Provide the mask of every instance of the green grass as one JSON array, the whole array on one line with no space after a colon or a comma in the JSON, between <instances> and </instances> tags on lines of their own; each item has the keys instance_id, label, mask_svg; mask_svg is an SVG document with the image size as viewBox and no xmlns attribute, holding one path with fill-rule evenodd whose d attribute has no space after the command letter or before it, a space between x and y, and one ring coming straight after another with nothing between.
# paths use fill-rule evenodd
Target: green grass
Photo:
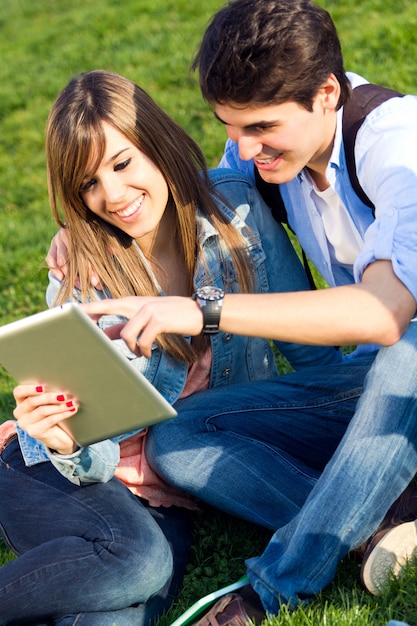
<instances>
[{"instance_id":1,"label":"green grass","mask_svg":"<svg viewBox=\"0 0 417 626\"><path fill-rule=\"evenodd\" d=\"M118 72L136 81L191 134L203 149L210 166L214 166L221 155L225 137L224 128L216 123L199 93L196 76L188 74L189 64L209 18L221 4L218 0L192 1L178 0L73 0L69 3L57 0L0 0L0 300L1 324L44 309L44 291L47 279L44 258L55 229L48 207L43 146L45 121L52 102L71 76L81 71L102 68ZM321 5L330 10L338 27L344 49L347 69L361 73L371 80L400 90L417 93L417 5L414 0L320 0ZM363 592L358 585L359 565L347 558L339 567L336 580L310 605L291 614L284 609L271 623L295 626L384 624L393 616L417 626L416 569L412 564L403 580L394 582L383 596L374 598ZM244 571L244 558L261 552L268 535L265 531L208 509L196 519L194 545L184 587L178 602L161 624L166 626L200 596L239 577ZM0 369L0 420L7 419L13 409L12 380ZM0 552L0 564L11 557L4 547Z\"/></svg>"}]
</instances>

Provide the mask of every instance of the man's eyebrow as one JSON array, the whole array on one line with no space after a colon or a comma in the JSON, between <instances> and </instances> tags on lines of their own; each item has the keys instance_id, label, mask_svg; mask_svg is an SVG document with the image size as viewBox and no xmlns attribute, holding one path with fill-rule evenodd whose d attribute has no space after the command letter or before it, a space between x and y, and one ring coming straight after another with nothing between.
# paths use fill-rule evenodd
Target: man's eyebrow
<instances>
[{"instance_id":1,"label":"man's eyebrow","mask_svg":"<svg viewBox=\"0 0 417 626\"><path fill-rule=\"evenodd\" d=\"M245 130L249 130L259 128L259 127L266 128L277 126L279 124L278 120L261 120L255 122L251 124L249 124L243 127ZM213 112L214 116L218 121L224 125L228 125L228 123L221 119L218 114L214 110Z\"/></svg>"},{"instance_id":2,"label":"man's eyebrow","mask_svg":"<svg viewBox=\"0 0 417 626\"><path fill-rule=\"evenodd\" d=\"M216 111L213 111L213 114L216 119L221 123L224 125L226 125L226 122L221 119L218 115Z\"/></svg>"}]
</instances>

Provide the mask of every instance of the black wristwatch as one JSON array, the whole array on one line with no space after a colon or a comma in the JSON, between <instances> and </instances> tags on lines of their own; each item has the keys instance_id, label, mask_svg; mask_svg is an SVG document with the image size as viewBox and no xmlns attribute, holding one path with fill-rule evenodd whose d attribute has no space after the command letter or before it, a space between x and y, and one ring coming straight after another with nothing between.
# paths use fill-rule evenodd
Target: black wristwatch
<instances>
[{"instance_id":1,"label":"black wristwatch","mask_svg":"<svg viewBox=\"0 0 417 626\"><path fill-rule=\"evenodd\" d=\"M222 289L212 286L205 286L198 289L197 290L193 297L198 303L202 310L203 316L203 325L202 334L214 334L218 332L222 307L223 303L224 293Z\"/></svg>"}]
</instances>

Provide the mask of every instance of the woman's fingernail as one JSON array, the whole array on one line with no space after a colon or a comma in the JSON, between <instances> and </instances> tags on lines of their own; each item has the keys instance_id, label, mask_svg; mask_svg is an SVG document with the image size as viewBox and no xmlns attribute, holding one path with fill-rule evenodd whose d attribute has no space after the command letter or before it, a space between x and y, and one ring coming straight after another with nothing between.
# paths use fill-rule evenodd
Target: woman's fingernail
<instances>
[{"instance_id":1,"label":"woman's fingernail","mask_svg":"<svg viewBox=\"0 0 417 626\"><path fill-rule=\"evenodd\" d=\"M38 385L37 387L36 385L36 392L41 393L43 392L43 387L42 385Z\"/></svg>"},{"instance_id":2,"label":"woman's fingernail","mask_svg":"<svg viewBox=\"0 0 417 626\"><path fill-rule=\"evenodd\" d=\"M59 394L58 396L57 394L57 401L62 402L65 400L65 396L63 394Z\"/></svg>"},{"instance_id":3,"label":"woman's fingernail","mask_svg":"<svg viewBox=\"0 0 417 626\"><path fill-rule=\"evenodd\" d=\"M68 401L67 403L66 401L66 406L69 407L73 407L73 403L72 401Z\"/></svg>"}]
</instances>

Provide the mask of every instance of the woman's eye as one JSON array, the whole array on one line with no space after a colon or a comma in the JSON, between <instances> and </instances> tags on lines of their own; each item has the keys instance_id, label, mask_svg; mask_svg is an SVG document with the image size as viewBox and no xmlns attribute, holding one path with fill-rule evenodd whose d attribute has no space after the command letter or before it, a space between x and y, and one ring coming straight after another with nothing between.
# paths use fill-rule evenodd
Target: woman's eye
<instances>
[{"instance_id":1,"label":"woman's eye","mask_svg":"<svg viewBox=\"0 0 417 626\"><path fill-rule=\"evenodd\" d=\"M114 170L117 171L123 170L130 164L131 160L131 158L128 159L116 165L115 164Z\"/></svg>"},{"instance_id":2,"label":"woman's eye","mask_svg":"<svg viewBox=\"0 0 417 626\"><path fill-rule=\"evenodd\" d=\"M91 179L85 183L83 183L80 190L82 193L88 191L96 184L96 180L95 179Z\"/></svg>"}]
</instances>

